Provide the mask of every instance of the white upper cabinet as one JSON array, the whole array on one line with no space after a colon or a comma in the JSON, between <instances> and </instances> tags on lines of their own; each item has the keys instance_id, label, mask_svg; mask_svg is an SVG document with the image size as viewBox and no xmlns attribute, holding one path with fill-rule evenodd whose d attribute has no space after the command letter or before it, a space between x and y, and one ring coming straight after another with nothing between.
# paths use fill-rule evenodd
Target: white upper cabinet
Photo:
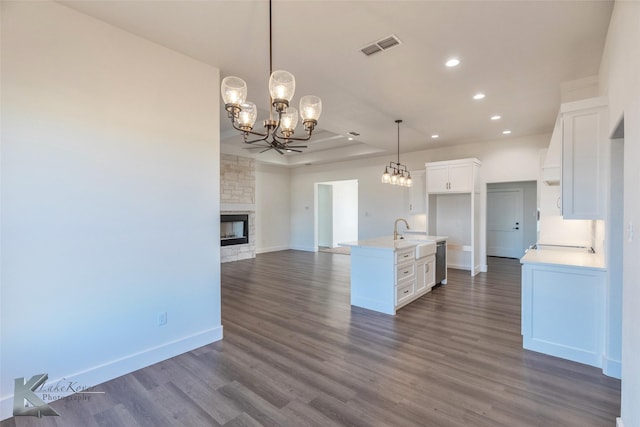
<instances>
[{"instance_id":1,"label":"white upper cabinet","mask_svg":"<svg viewBox=\"0 0 640 427\"><path fill-rule=\"evenodd\" d=\"M562 145L562 216L566 219L603 219L605 210L607 167L608 157L606 147L608 139L608 112L605 98L593 98L561 105L563 146Z\"/></svg>"},{"instance_id":2,"label":"white upper cabinet","mask_svg":"<svg viewBox=\"0 0 640 427\"><path fill-rule=\"evenodd\" d=\"M469 193L474 192L475 179L480 162L476 159L463 159L454 161L434 162L426 164L426 179L427 193L431 194L444 193Z\"/></svg>"},{"instance_id":3,"label":"white upper cabinet","mask_svg":"<svg viewBox=\"0 0 640 427\"><path fill-rule=\"evenodd\" d=\"M449 166L427 166L426 171L427 175L426 179L427 193L432 193L447 192L449 185Z\"/></svg>"}]
</instances>

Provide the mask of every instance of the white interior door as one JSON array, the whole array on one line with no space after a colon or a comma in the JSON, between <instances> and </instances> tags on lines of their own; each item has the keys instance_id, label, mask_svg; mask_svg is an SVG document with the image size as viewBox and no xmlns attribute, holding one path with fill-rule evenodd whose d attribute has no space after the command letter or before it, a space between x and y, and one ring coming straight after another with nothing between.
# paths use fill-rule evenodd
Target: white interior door
<instances>
[{"instance_id":1,"label":"white interior door","mask_svg":"<svg viewBox=\"0 0 640 427\"><path fill-rule=\"evenodd\" d=\"M496 189L487 191L487 256L494 256L514 258L520 258L523 254L523 192L519 189Z\"/></svg>"}]
</instances>

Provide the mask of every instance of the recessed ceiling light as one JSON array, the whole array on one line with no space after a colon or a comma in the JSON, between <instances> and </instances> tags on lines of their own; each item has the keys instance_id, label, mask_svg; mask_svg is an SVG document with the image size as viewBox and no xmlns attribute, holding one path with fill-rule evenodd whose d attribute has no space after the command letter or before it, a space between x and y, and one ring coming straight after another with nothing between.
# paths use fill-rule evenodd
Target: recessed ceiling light
<instances>
[{"instance_id":1,"label":"recessed ceiling light","mask_svg":"<svg viewBox=\"0 0 640 427\"><path fill-rule=\"evenodd\" d=\"M433 139L435 139L439 138L439 135L438 134L435 134L431 135L432 140Z\"/></svg>"},{"instance_id":2,"label":"recessed ceiling light","mask_svg":"<svg viewBox=\"0 0 640 427\"><path fill-rule=\"evenodd\" d=\"M480 100L484 98L485 98L485 94L483 93L476 93L473 97L474 100Z\"/></svg>"},{"instance_id":3,"label":"recessed ceiling light","mask_svg":"<svg viewBox=\"0 0 640 427\"><path fill-rule=\"evenodd\" d=\"M494 115L489 118L494 121L496 120L500 120L502 117L499 115Z\"/></svg>"},{"instance_id":4,"label":"recessed ceiling light","mask_svg":"<svg viewBox=\"0 0 640 427\"><path fill-rule=\"evenodd\" d=\"M451 58L447 60L445 64L448 67L454 67L459 65L460 64L460 60L457 58Z\"/></svg>"},{"instance_id":5,"label":"recessed ceiling light","mask_svg":"<svg viewBox=\"0 0 640 427\"><path fill-rule=\"evenodd\" d=\"M351 141L355 139L352 137L348 137L348 141Z\"/></svg>"},{"instance_id":6,"label":"recessed ceiling light","mask_svg":"<svg viewBox=\"0 0 640 427\"><path fill-rule=\"evenodd\" d=\"M506 135L511 134L511 130L504 130L502 133Z\"/></svg>"}]
</instances>

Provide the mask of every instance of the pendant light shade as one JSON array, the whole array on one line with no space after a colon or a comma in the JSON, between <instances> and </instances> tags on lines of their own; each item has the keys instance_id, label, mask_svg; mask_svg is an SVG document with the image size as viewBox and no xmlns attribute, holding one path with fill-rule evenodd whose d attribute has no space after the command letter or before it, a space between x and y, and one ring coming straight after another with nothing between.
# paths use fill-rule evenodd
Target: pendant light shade
<instances>
[{"instance_id":1,"label":"pendant light shade","mask_svg":"<svg viewBox=\"0 0 640 427\"><path fill-rule=\"evenodd\" d=\"M273 101L286 101L287 105L293 97L295 92L295 77L287 71L281 70L277 70L272 73L269 80L269 87L270 95Z\"/></svg>"},{"instance_id":2,"label":"pendant light shade","mask_svg":"<svg viewBox=\"0 0 640 427\"><path fill-rule=\"evenodd\" d=\"M251 129L255 123L257 116L257 108L255 104L251 102L245 102L240 105L240 111L238 119L238 124L241 129Z\"/></svg>"},{"instance_id":3,"label":"pendant light shade","mask_svg":"<svg viewBox=\"0 0 640 427\"><path fill-rule=\"evenodd\" d=\"M238 106L245 102L247 94L247 87L246 83L243 79L233 76L229 76L224 78L221 84L221 93L223 100L226 105Z\"/></svg>"},{"instance_id":4,"label":"pendant light shade","mask_svg":"<svg viewBox=\"0 0 640 427\"><path fill-rule=\"evenodd\" d=\"M322 111L322 102L320 98L316 96L310 95L306 95L301 98L299 104L301 117L304 121L309 120L317 121Z\"/></svg>"}]
</instances>

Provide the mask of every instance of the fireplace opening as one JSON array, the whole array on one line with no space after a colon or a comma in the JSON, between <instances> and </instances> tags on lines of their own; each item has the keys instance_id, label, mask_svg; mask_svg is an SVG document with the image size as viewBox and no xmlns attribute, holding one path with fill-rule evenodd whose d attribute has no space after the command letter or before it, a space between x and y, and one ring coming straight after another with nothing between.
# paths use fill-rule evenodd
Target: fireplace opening
<instances>
[{"instance_id":1,"label":"fireplace opening","mask_svg":"<svg viewBox=\"0 0 640 427\"><path fill-rule=\"evenodd\" d=\"M228 246L232 245L245 244L249 243L248 228L248 215L221 215L221 227L220 231L221 241L221 246Z\"/></svg>"}]
</instances>

